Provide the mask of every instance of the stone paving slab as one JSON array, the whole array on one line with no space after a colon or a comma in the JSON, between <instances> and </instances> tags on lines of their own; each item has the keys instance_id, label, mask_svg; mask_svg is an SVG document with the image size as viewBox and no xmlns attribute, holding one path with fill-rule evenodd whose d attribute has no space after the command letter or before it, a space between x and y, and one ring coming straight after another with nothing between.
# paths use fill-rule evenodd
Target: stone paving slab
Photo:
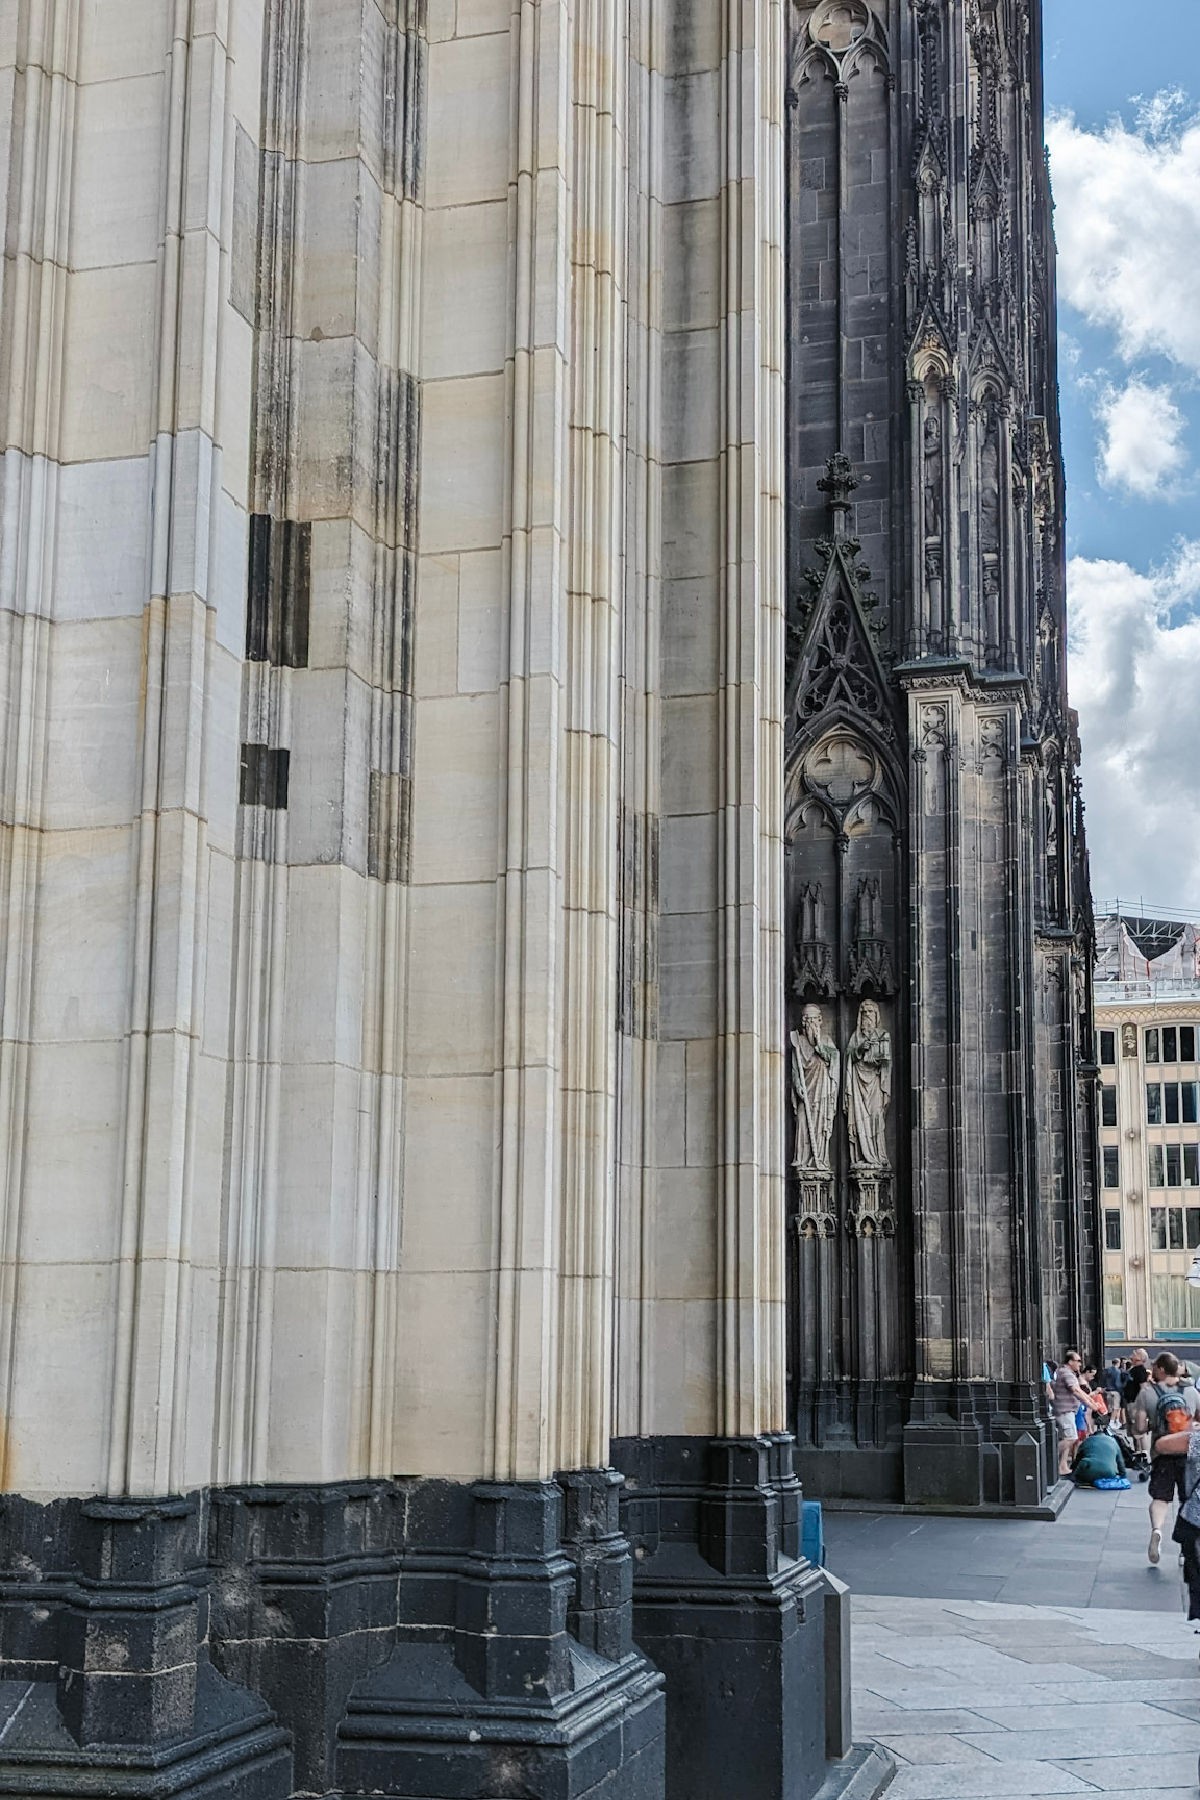
<instances>
[{"instance_id":1,"label":"stone paving slab","mask_svg":"<svg viewBox=\"0 0 1200 1800\"><path fill-rule=\"evenodd\" d=\"M1200 1639L1180 1616L1115 1609L1022 1608L911 1597L862 1596L854 1599L855 1734L874 1738L894 1756L898 1773L887 1794L891 1800L1037 1800L1042 1796L1096 1794L1196 1800L1200 1734ZM1014 1654L1017 1640L1040 1662L1024 1662Z\"/></svg>"}]
</instances>

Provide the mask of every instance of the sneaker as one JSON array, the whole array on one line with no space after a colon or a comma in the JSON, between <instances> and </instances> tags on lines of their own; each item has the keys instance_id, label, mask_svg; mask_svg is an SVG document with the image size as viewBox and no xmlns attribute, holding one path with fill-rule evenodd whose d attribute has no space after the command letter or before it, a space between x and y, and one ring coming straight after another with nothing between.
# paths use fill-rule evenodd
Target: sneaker
<instances>
[{"instance_id":1,"label":"sneaker","mask_svg":"<svg viewBox=\"0 0 1200 1800\"><path fill-rule=\"evenodd\" d=\"M1160 1561L1162 1536L1161 1531L1156 1529L1151 1532L1149 1543L1148 1554L1149 1562L1153 1565L1158 1565Z\"/></svg>"}]
</instances>

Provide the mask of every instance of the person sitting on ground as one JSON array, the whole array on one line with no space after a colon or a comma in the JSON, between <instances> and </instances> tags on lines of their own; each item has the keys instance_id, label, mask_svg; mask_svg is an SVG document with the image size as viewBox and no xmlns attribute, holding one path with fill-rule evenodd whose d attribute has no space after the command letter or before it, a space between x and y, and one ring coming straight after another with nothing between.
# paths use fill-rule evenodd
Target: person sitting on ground
<instances>
[{"instance_id":1,"label":"person sitting on ground","mask_svg":"<svg viewBox=\"0 0 1200 1800\"><path fill-rule=\"evenodd\" d=\"M1070 1472L1071 1458L1079 1438L1076 1417L1078 1407L1092 1408L1094 1402L1093 1397L1084 1393L1080 1379L1081 1357L1077 1350L1067 1350L1054 1375L1052 1386L1052 1406L1059 1451L1059 1476L1064 1479Z\"/></svg>"},{"instance_id":2,"label":"person sitting on ground","mask_svg":"<svg viewBox=\"0 0 1200 1800\"><path fill-rule=\"evenodd\" d=\"M1200 1415L1200 1396L1194 1386L1180 1387L1179 1378L1180 1367L1177 1357L1164 1351L1152 1366L1151 1379L1142 1385L1134 1413L1134 1433L1150 1438L1151 1468L1149 1489L1151 1530L1147 1557L1152 1566L1160 1563L1162 1535L1174 1498L1184 1501L1186 1454L1164 1449L1164 1444L1189 1428L1189 1423Z\"/></svg>"},{"instance_id":3,"label":"person sitting on ground","mask_svg":"<svg viewBox=\"0 0 1200 1800\"><path fill-rule=\"evenodd\" d=\"M1095 1485L1101 1481L1108 1483L1123 1480L1128 1484L1126 1466L1118 1444L1102 1421L1098 1427L1077 1449L1072 1471L1076 1485Z\"/></svg>"}]
</instances>

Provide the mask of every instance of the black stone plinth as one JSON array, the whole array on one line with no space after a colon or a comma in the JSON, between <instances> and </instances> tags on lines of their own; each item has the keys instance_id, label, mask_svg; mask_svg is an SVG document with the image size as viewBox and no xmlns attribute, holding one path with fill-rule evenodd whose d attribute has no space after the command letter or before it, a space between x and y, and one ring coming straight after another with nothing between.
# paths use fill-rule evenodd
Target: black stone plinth
<instances>
[{"instance_id":1,"label":"black stone plinth","mask_svg":"<svg viewBox=\"0 0 1200 1800\"><path fill-rule=\"evenodd\" d=\"M969 1512L982 1509L1010 1511L1014 1516L1041 1516L1047 1504L1047 1430L1033 1387L1002 1387L987 1382L919 1383L904 1438L904 1503L909 1506Z\"/></svg>"},{"instance_id":2,"label":"black stone plinth","mask_svg":"<svg viewBox=\"0 0 1200 1800\"><path fill-rule=\"evenodd\" d=\"M794 1474L792 1440L783 1436L728 1440L693 1438L624 1439L613 1442L612 1459L626 1477L624 1519L634 1550L634 1639L667 1677L667 1796L677 1800L812 1800L837 1773L827 1760L825 1578L800 1557L800 1485Z\"/></svg>"},{"instance_id":3,"label":"black stone plinth","mask_svg":"<svg viewBox=\"0 0 1200 1800\"><path fill-rule=\"evenodd\" d=\"M203 1500L195 1496L161 1501L63 1500L44 1505L7 1495L0 1502L0 1793L168 1797L186 1793L190 1800L282 1800L293 1792L289 1738L260 1698L218 1673L209 1654Z\"/></svg>"},{"instance_id":4,"label":"black stone plinth","mask_svg":"<svg viewBox=\"0 0 1200 1800\"><path fill-rule=\"evenodd\" d=\"M557 1800L659 1800L663 1792L664 1706L662 1677L632 1645L630 1551L619 1525L619 1482L602 1469L564 1476L561 1483L519 1485L414 1483L407 1490L405 1550L400 1577L400 1642L385 1664L356 1687L339 1728L336 1775L340 1795L392 1795L401 1800L490 1800L501 1793Z\"/></svg>"}]
</instances>

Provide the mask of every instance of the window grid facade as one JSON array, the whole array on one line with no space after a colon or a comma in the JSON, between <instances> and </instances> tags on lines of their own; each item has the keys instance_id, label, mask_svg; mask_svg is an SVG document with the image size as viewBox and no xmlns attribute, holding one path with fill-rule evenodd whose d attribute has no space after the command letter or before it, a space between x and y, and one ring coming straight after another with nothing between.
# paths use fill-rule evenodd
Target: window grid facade
<instances>
[{"instance_id":1,"label":"window grid facade","mask_svg":"<svg viewBox=\"0 0 1200 1800\"><path fill-rule=\"evenodd\" d=\"M1200 983L1167 999L1127 999L1105 1005L1102 982L1097 989L1098 1116L1100 1121L1106 1333L1109 1342L1134 1344L1200 1340L1200 1291L1188 1287L1186 1277L1200 1243Z\"/></svg>"}]
</instances>

